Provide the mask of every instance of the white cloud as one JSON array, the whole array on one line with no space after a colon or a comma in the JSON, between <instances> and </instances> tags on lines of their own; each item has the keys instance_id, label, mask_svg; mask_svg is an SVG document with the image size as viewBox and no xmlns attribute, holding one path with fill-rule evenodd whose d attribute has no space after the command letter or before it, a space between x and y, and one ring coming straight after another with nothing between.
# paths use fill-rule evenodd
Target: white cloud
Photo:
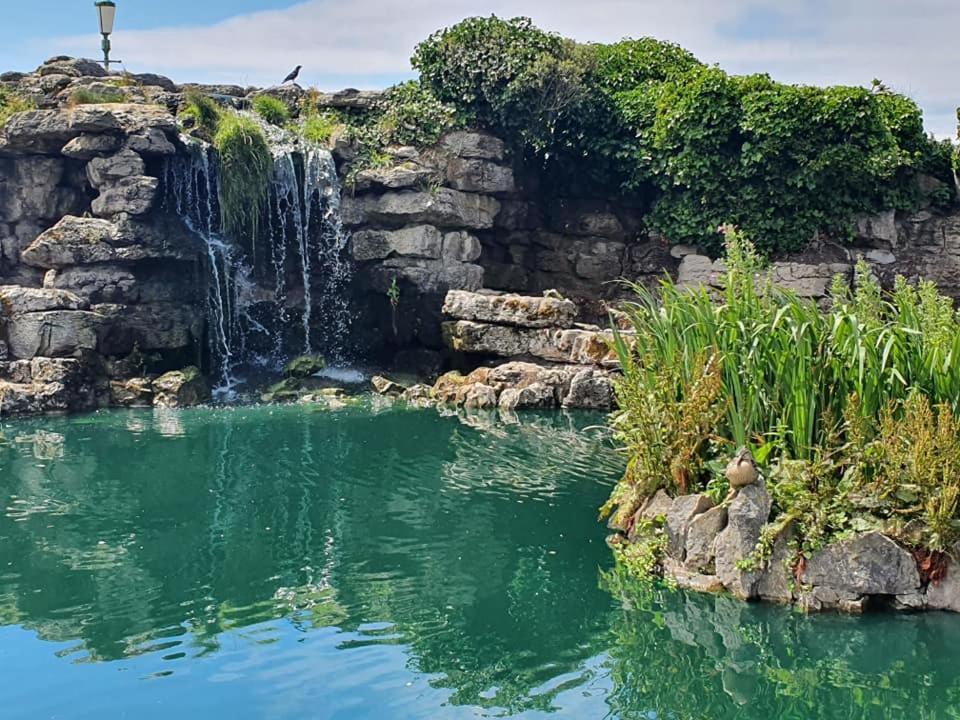
<instances>
[{"instance_id":1,"label":"white cloud","mask_svg":"<svg viewBox=\"0 0 960 720\"><path fill-rule=\"evenodd\" d=\"M538 25L581 40L610 41L625 36L649 35L681 43L707 62L717 62L733 72L768 72L785 82L867 84L875 77L915 98L925 107L928 128L946 137L955 134L955 109L960 102L960 43L955 39L960 22L960 4L954 0L791 0L758 1L740 0L453 0L313 0L288 8L239 16L211 26L126 32L119 28L114 38L115 51L131 70L162 72L179 80L274 84L295 64L304 64L303 82L332 88L334 84L372 87L410 72L409 61L414 45L433 31L470 15L531 16ZM45 49L52 53L88 54L96 39L72 37L51 41Z\"/></svg>"}]
</instances>

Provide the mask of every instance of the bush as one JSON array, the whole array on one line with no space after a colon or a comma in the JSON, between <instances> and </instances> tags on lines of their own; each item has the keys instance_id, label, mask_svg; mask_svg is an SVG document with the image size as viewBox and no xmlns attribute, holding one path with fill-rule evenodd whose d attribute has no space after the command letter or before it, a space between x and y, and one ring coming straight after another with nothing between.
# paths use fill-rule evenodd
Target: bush
<instances>
[{"instance_id":1,"label":"bush","mask_svg":"<svg viewBox=\"0 0 960 720\"><path fill-rule=\"evenodd\" d=\"M36 109L36 103L31 100L18 95L3 88L0 88L0 128L3 128L12 115L20 112L24 112Z\"/></svg>"},{"instance_id":2,"label":"bush","mask_svg":"<svg viewBox=\"0 0 960 720\"><path fill-rule=\"evenodd\" d=\"M257 95L252 102L252 106L255 113L267 122L280 127L290 120L290 111L286 104L281 100L272 96L266 95Z\"/></svg>"},{"instance_id":3,"label":"bush","mask_svg":"<svg viewBox=\"0 0 960 720\"><path fill-rule=\"evenodd\" d=\"M306 118L301 127L301 133L306 140L313 143L324 145L328 143L333 133L343 123L335 115L328 113L315 114Z\"/></svg>"},{"instance_id":4,"label":"bush","mask_svg":"<svg viewBox=\"0 0 960 720\"><path fill-rule=\"evenodd\" d=\"M86 88L79 88L71 93L69 101L69 106L74 106L88 104L114 104L127 102L128 98L122 91L97 92Z\"/></svg>"},{"instance_id":5,"label":"bush","mask_svg":"<svg viewBox=\"0 0 960 720\"><path fill-rule=\"evenodd\" d=\"M617 194L650 211L649 225L674 243L698 243L716 254L722 249L714 230L722 222L735 222L748 232L763 252L794 250L807 245L819 232L843 239L851 235L856 216L886 208L913 209L921 203L916 173L929 172L949 186L934 202L944 205L954 198L952 174L945 160L945 147L930 140L923 132L921 112L914 102L875 83L873 90L851 87L818 88L780 84L763 75L736 77L703 64L683 48L649 38L585 46L535 28L527 18L505 19L475 17L436 33L417 47L412 62L436 97L455 106L462 116L485 126L544 165L548 193L559 187L571 192L581 182L598 194Z\"/></svg>"},{"instance_id":6,"label":"bush","mask_svg":"<svg viewBox=\"0 0 960 720\"><path fill-rule=\"evenodd\" d=\"M776 288L762 275L759 255L738 231L726 230L727 266L722 297L718 302L704 289L687 289L665 280L658 294L636 286L637 300L623 308L634 335L616 334L615 344L623 375L616 388L620 410L611 417L615 435L629 456L627 472L604 509L623 527L644 497L662 488L673 494L707 491L720 496L726 489L722 469L736 447L750 447L766 473L777 511L798 524L801 548L811 549L844 532L873 528L888 531L912 544L940 551L960 537L957 507L960 490L960 362L960 317L931 282L911 286L901 278L886 298L863 264L859 265L853 294L840 279L833 284L833 306L825 313L813 302Z\"/></svg>"},{"instance_id":7,"label":"bush","mask_svg":"<svg viewBox=\"0 0 960 720\"><path fill-rule=\"evenodd\" d=\"M455 108L440 101L431 92L415 80L391 87L386 91L382 106L383 110L377 122L377 132L383 145L393 144L426 146L436 143L441 134L458 126L457 112Z\"/></svg>"},{"instance_id":8,"label":"bush","mask_svg":"<svg viewBox=\"0 0 960 720\"><path fill-rule=\"evenodd\" d=\"M261 128L254 120L234 113L223 113L219 118L213 144L217 152L219 164L219 196L223 229L229 234L239 237L243 236L254 237L258 229L272 176L273 162L269 146Z\"/></svg>"}]
</instances>

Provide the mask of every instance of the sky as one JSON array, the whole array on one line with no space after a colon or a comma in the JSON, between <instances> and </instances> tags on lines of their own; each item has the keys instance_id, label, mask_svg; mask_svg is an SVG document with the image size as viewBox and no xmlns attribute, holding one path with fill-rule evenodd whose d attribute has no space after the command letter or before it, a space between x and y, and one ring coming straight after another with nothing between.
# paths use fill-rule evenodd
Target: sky
<instances>
[{"instance_id":1,"label":"sky","mask_svg":"<svg viewBox=\"0 0 960 720\"><path fill-rule=\"evenodd\" d=\"M434 31L471 15L530 16L538 26L583 41L613 42L624 37L652 36L681 44L703 60L735 73L767 72L780 81L797 83L869 85L873 77L914 98L924 109L926 128L940 137L955 137L960 90L960 0L305 0L116 0L118 6L112 53L130 72L160 72L179 82L211 82L247 85L276 85L294 65L304 64L300 82L327 90L380 88L413 76L408 60L416 43ZM0 28L0 69L30 70L52 54L99 57L99 37L93 0L4 0Z\"/></svg>"}]
</instances>

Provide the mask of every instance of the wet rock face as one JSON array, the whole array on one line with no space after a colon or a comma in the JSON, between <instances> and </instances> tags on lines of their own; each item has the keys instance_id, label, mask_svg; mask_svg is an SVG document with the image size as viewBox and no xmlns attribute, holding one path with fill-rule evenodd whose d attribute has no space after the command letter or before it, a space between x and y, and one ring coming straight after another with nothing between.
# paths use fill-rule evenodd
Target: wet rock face
<instances>
[{"instance_id":1,"label":"wet rock face","mask_svg":"<svg viewBox=\"0 0 960 720\"><path fill-rule=\"evenodd\" d=\"M155 407L184 407L202 404L210 399L210 391L206 381L201 372L195 367L189 367L182 370L169 372L155 379L152 384L154 396L153 403Z\"/></svg>"}]
</instances>

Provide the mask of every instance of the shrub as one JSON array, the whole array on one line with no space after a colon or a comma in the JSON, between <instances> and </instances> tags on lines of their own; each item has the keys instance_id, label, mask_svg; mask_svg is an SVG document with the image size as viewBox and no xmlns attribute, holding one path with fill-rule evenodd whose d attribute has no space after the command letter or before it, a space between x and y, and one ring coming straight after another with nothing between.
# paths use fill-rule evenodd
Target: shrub
<instances>
[{"instance_id":1,"label":"shrub","mask_svg":"<svg viewBox=\"0 0 960 720\"><path fill-rule=\"evenodd\" d=\"M685 289L665 280L657 294L636 286L638 298L623 309L634 334L615 333L615 344L623 374L616 387L620 410L611 417L612 429L628 456L627 472L602 511L613 512L621 528L644 498L660 487L674 494L719 489L713 482L736 446L751 446L767 475L777 511L798 525L801 548L809 550L846 531L876 528L903 535L906 520L919 520L921 531L903 539L938 552L960 537L957 508L960 492L960 362L960 316L930 282L911 285L901 278L890 295L885 297L863 263L857 266L854 293L841 280L834 283L832 308L823 312L816 304L774 287L762 273L760 256L738 231L726 230L727 265L722 296L716 300L706 289Z\"/></svg>"},{"instance_id":2,"label":"shrub","mask_svg":"<svg viewBox=\"0 0 960 720\"><path fill-rule=\"evenodd\" d=\"M225 113L220 116L213 142L219 161L219 186L222 226L226 232L237 237L243 236L254 237L257 232L272 175L273 162L269 146L261 128L254 120L234 113Z\"/></svg>"},{"instance_id":3,"label":"shrub","mask_svg":"<svg viewBox=\"0 0 960 720\"><path fill-rule=\"evenodd\" d=\"M17 113L32 110L36 108L36 103L29 99L0 87L0 128L4 127L11 116Z\"/></svg>"},{"instance_id":4,"label":"shrub","mask_svg":"<svg viewBox=\"0 0 960 720\"><path fill-rule=\"evenodd\" d=\"M217 131L222 112L221 107L210 97L198 92L191 92L186 95L184 104L179 114L181 122L186 121L191 123L205 139L212 140Z\"/></svg>"},{"instance_id":5,"label":"shrub","mask_svg":"<svg viewBox=\"0 0 960 720\"><path fill-rule=\"evenodd\" d=\"M920 110L914 102L876 83L872 90L849 87L818 88L778 84L765 75L736 77L706 66L683 48L646 37L607 45L582 45L536 28L527 18L505 19L475 17L438 32L419 45L412 60L426 86L465 116L492 130L542 164L548 192L558 186L570 192L581 182L595 192L623 195L637 206L651 208L649 224L672 242L701 244L716 255L722 249L713 228L722 222L735 222L751 235L764 253L805 247L819 232L843 239L851 235L856 216L888 207L908 209L920 206L917 172L927 172L948 184L932 201L945 205L954 195L945 149L924 135Z\"/></svg>"},{"instance_id":6,"label":"shrub","mask_svg":"<svg viewBox=\"0 0 960 720\"><path fill-rule=\"evenodd\" d=\"M281 100L272 96L266 95L257 95L252 102L252 106L255 113L267 122L280 127L290 120L290 111L286 104Z\"/></svg>"},{"instance_id":7,"label":"shrub","mask_svg":"<svg viewBox=\"0 0 960 720\"><path fill-rule=\"evenodd\" d=\"M110 104L123 103L128 100L126 94L121 91L114 91L100 92L91 90L87 88L79 88L71 93L69 101L69 105L74 106L88 104Z\"/></svg>"}]
</instances>

